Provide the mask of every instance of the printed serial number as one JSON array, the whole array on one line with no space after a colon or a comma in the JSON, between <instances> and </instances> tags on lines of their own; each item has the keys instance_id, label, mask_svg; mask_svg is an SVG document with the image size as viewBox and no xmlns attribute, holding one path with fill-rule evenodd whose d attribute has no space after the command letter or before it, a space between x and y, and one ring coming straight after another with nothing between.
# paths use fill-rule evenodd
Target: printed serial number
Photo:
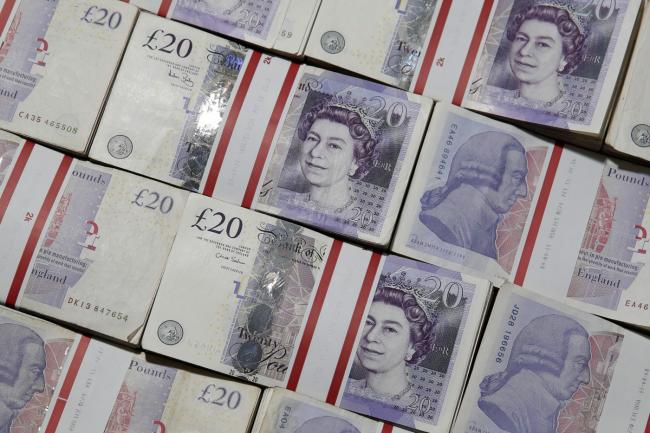
<instances>
[{"instance_id":1,"label":"printed serial number","mask_svg":"<svg viewBox=\"0 0 650 433\"><path fill-rule=\"evenodd\" d=\"M630 308L634 308L647 311L649 308L649 304L647 303L639 302L634 300L628 299L625 302L625 306Z\"/></svg>"},{"instance_id":2,"label":"printed serial number","mask_svg":"<svg viewBox=\"0 0 650 433\"><path fill-rule=\"evenodd\" d=\"M119 320L128 321L128 314L120 312L114 310L72 297L68 297L67 303L75 307L89 311L92 311L99 314Z\"/></svg>"},{"instance_id":3,"label":"printed serial number","mask_svg":"<svg viewBox=\"0 0 650 433\"><path fill-rule=\"evenodd\" d=\"M496 360L497 363L502 363L508 347L510 339L512 335L512 331L507 329L502 337L502 340L498 348ZM508 327L514 327L516 321L518 317L519 311L519 306L516 304L514 304L511 312L508 318L507 323Z\"/></svg>"},{"instance_id":4,"label":"printed serial number","mask_svg":"<svg viewBox=\"0 0 650 433\"><path fill-rule=\"evenodd\" d=\"M78 134L78 128L61 122L52 121L39 115L28 113L21 110L18 115L20 119L28 120L34 123L38 124L43 123L48 126L55 129L71 134Z\"/></svg>"}]
</instances>

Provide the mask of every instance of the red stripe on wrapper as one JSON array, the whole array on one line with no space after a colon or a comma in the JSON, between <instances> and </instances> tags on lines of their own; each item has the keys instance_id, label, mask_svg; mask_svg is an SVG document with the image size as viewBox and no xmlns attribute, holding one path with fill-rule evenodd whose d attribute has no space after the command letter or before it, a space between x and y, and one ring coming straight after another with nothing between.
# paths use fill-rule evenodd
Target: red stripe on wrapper
<instances>
[{"instance_id":1,"label":"red stripe on wrapper","mask_svg":"<svg viewBox=\"0 0 650 433\"><path fill-rule=\"evenodd\" d=\"M648 419L644 433L650 433L650 416L649 414Z\"/></svg>"},{"instance_id":2,"label":"red stripe on wrapper","mask_svg":"<svg viewBox=\"0 0 650 433\"><path fill-rule=\"evenodd\" d=\"M552 187L562 153L563 146L555 144L553 148L546 176L542 185L539 198L535 208L531 223L514 280L515 284L522 286L528 269L534 247L541 224Z\"/></svg>"},{"instance_id":3,"label":"red stripe on wrapper","mask_svg":"<svg viewBox=\"0 0 650 433\"><path fill-rule=\"evenodd\" d=\"M378 253L374 252L370 260L352 316L335 370L327 397L326 402L330 404L336 404L340 389L357 334L363 315L382 256Z\"/></svg>"},{"instance_id":4,"label":"red stripe on wrapper","mask_svg":"<svg viewBox=\"0 0 650 433\"><path fill-rule=\"evenodd\" d=\"M393 429L393 425L385 423L384 423L382 428L381 433L392 433Z\"/></svg>"},{"instance_id":5,"label":"red stripe on wrapper","mask_svg":"<svg viewBox=\"0 0 650 433\"><path fill-rule=\"evenodd\" d=\"M297 353L287 385L287 390L296 391L298 384L311 343L331 280L339 257L342 246L342 241L338 240L334 240L329 253L323 272L312 306Z\"/></svg>"},{"instance_id":6,"label":"red stripe on wrapper","mask_svg":"<svg viewBox=\"0 0 650 433\"><path fill-rule=\"evenodd\" d=\"M474 63L480 47L480 44L484 34L492 8L494 0L485 0L475 30L468 52L452 101L454 105L460 106L463 99Z\"/></svg>"},{"instance_id":7,"label":"red stripe on wrapper","mask_svg":"<svg viewBox=\"0 0 650 433\"><path fill-rule=\"evenodd\" d=\"M39 212L35 221L24 249L11 285L6 299L5 304L10 307L15 307L15 303L17 299L37 244L45 224L70 167L74 159L68 156L64 156L56 173Z\"/></svg>"},{"instance_id":8,"label":"red stripe on wrapper","mask_svg":"<svg viewBox=\"0 0 650 433\"><path fill-rule=\"evenodd\" d=\"M428 76L432 67L435 55L437 51L446 22L453 0L444 0L443 2L430 39L415 86L414 87L414 93L419 94L423 94L426 84Z\"/></svg>"},{"instance_id":9,"label":"red stripe on wrapper","mask_svg":"<svg viewBox=\"0 0 650 433\"><path fill-rule=\"evenodd\" d=\"M14 6L17 0L6 0L0 12L0 35L2 34L7 24L9 17Z\"/></svg>"},{"instance_id":10,"label":"red stripe on wrapper","mask_svg":"<svg viewBox=\"0 0 650 433\"><path fill-rule=\"evenodd\" d=\"M46 429L44 433L55 433L62 415L79 370L90 342L90 338L82 335L72 360L59 394L52 410L52 413Z\"/></svg>"},{"instance_id":11,"label":"red stripe on wrapper","mask_svg":"<svg viewBox=\"0 0 650 433\"><path fill-rule=\"evenodd\" d=\"M261 57L261 52L253 51L231 107L220 139L217 147L203 192L203 195L212 196L222 165L242 107Z\"/></svg>"},{"instance_id":12,"label":"red stripe on wrapper","mask_svg":"<svg viewBox=\"0 0 650 433\"><path fill-rule=\"evenodd\" d=\"M159 9L158 14L158 15L162 17L166 17L169 11L172 1L173 0L163 0Z\"/></svg>"},{"instance_id":13,"label":"red stripe on wrapper","mask_svg":"<svg viewBox=\"0 0 650 433\"><path fill-rule=\"evenodd\" d=\"M0 198L0 224L1 224L11 199L20 179L34 147L34 143L30 141L26 141L15 163L4 190Z\"/></svg>"},{"instance_id":14,"label":"red stripe on wrapper","mask_svg":"<svg viewBox=\"0 0 650 433\"><path fill-rule=\"evenodd\" d=\"M253 201L255 192L260 179L265 162L287 101L300 66L300 64L292 63L288 71L281 89L275 106L273 110L252 170L247 187L245 191L241 206L249 209Z\"/></svg>"}]
</instances>

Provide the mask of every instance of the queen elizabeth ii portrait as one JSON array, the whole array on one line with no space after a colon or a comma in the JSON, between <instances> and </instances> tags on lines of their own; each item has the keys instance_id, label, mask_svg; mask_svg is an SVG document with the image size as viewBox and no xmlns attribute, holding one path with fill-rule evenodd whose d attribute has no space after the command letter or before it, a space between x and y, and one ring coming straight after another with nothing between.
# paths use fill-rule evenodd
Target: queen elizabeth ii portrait
<instances>
[{"instance_id":1,"label":"queen elizabeth ii portrait","mask_svg":"<svg viewBox=\"0 0 650 433\"><path fill-rule=\"evenodd\" d=\"M330 214L340 214L351 208L357 199L352 190L351 179L362 179L371 169L378 141L377 132L361 108L353 104L330 102L317 105L301 116L297 129L297 136L301 143L298 158L301 176L299 182L306 185L307 192L296 194L295 198L308 208Z\"/></svg>"},{"instance_id":2,"label":"queen elizabeth ii portrait","mask_svg":"<svg viewBox=\"0 0 650 433\"><path fill-rule=\"evenodd\" d=\"M522 98L522 103L540 104L546 109L559 108L565 95L560 76L572 73L583 60L589 34L588 22L582 16L578 15L570 3L562 0L539 0L514 15L507 25L506 36L510 44L507 58L510 71L517 82L517 88L514 92L514 98Z\"/></svg>"},{"instance_id":3,"label":"queen elizabeth ii portrait","mask_svg":"<svg viewBox=\"0 0 650 433\"><path fill-rule=\"evenodd\" d=\"M406 281L403 272L399 277L382 275L370 307L357 349L355 361L365 373L363 379L349 379L345 393L404 409L413 401L411 397L414 390L408 375L408 368L417 365L425 359L433 349L436 336L437 312L438 301L426 297L418 291L418 286Z\"/></svg>"}]
</instances>

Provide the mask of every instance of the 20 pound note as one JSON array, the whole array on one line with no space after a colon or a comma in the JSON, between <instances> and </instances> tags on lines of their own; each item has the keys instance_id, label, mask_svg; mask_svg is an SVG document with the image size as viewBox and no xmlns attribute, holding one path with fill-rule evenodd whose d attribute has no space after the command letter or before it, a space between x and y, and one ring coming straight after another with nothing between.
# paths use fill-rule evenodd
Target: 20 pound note
<instances>
[{"instance_id":1,"label":"20 pound note","mask_svg":"<svg viewBox=\"0 0 650 433\"><path fill-rule=\"evenodd\" d=\"M0 297L5 304L32 311L62 321L69 322L134 345L138 345L185 203L187 193L157 182L112 169L77 160L6 133L0 133L0 143L4 143L9 162L6 176L0 186L0 241L15 248L5 248L0 256Z\"/></svg>"},{"instance_id":2,"label":"20 pound note","mask_svg":"<svg viewBox=\"0 0 650 433\"><path fill-rule=\"evenodd\" d=\"M424 133L432 105L429 99L371 82L311 67L303 67L282 116L261 181L258 186L253 208L294 220L300 223L375 245L385 246L389 241Z\"/></svg>"},{"instance_id":3,"label":"20 pound note","mask_svg":"<svg viewBox=\"0 0 650 433\"><path fill-rule=\"evenodd\" d=\"M648 339L598 317L569 308L561 304L511 286L506 286L500 290L473 370L453 432L458 433L490 432L495 433L625 432L640 433L647 431L650 402L646 395L650 363L650 343Z\"/></svg>"},{"instance_id":4,"label":"20 pound note","mask_svg":"<svg viewBox=\"0 0 650 433\"><path fill-rule=\"evenodd\" d=\"M8 0L3 3L0 22L0 127L79 154L86 151L137 15L137 9L124 3L105 0Z\"/></svg>"},{"instance_id":5,"label":"20 pound note","mask_svg":"<svg viewBox=\"0 0 650 433\"><path fill-rule=\"evenodd\" d=\"M448 431L460 397L489 291L489 284L458 273L396 256L383 256L325 236L292 223L197 195L191 195L154 304L143 342L146 349L264 385L288 388L353 411L411 428L433 432Z\"/></svg>"},{"instance_id":6,"label":"20 pound note","mask_svg":"<svg viewBox=\"0 0 650 433\"><path fill-rule=\"evenodd\" d=\"M645 288L650 280L647 251L650 199L650 177L646 168L621 161L607 159L601 155L553 144L513 127L458 108L440 106L435 114L425 148L421 156L393 246L393 250L412 257L461 270L478 272L497 282L506 280L567 302L573 306L592 313L641 326L650 326L650 296Z\"/></svg>"}]
</instances>

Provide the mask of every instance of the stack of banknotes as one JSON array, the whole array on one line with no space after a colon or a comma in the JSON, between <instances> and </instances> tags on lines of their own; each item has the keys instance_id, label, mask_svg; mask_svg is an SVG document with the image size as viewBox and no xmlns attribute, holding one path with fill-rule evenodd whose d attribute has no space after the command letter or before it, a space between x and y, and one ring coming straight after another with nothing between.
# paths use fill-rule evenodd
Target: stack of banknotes
<instances>
[{"instance_id":1,"label":"stack of banknotes","mask_svg":"<svg viewBox=\"0 0 650 433\"><path fill-rule=\"evenodd\" d=\"M650 433L650 277L648 253L650 243L650 86L645 83L650 47L650 10L638 0L0 0L0 433L642 433Z\"/></svg>"},{"instance_id":2,"label":"stack of banknotes","mask_svg":"<svg viewBox=\"0 0 650 433\"><path fill-rule=\"evenodd\" d=\"M137 8L112 0L3 0L0 12L0 128L20 134L80 154L86 152L107 95L138 13Z\"/></svg>"},{"instance_id":3,"label":"stack of banknotes","mask_svg":"<svg viewBox=\"0 0 650 433\"><path fill-rule=\"evenodd\" d=\"M557 433L561 432L592 433L647 433L650 426L650 400L647 396L650 371L650 345L647 338L600 318L565 306L512 286L503 286L499 291L454 428L452 433Z\"/></svg>"},{"instance_id":4,"label":"stack of banknotes","mask_svg":"<svg viewBox=\"0 0 650 433\"><path fill-rule=\"evenodd\" d=\"M294 56L302 56L308 37L321 0L153 0L123 0L143 9L171 19L180 21L267 49Z\"/></svg>"},{"instance_id":5,"label":"stack of banknotes","mask_svg":"<svg viewBox=\"0 0 650 433\"><path fill-rule=\"evenodd\" d=\"M451 426L474 352L490 292L488 281L396 256L387 256L351 245L288 222L198 195L190 197L142 340L145 349L266 386L286 388L350 410L402 426L428 432L447 432Z\"/></svg>"},{"instance_id":6,"label":"stack of banknotes","mask_svg":"<svg viewBox=\"0 0 650 433\"><path fill-rule=\"evenodd\" d=\"M92 159L239 205L270 213L371 245L388 246L433 105L430 99L372 82L308 66L302 66L248 49L203 31L149 14L140 14L90 152ZM164 49L172 36L176 42L172 48Z\"/></svg>"},{"instance_id":7,"label":"stack of banknotes","mask_svg":"<svg viewBox=\"0 0 650 433\"><path fill-rule=\"evenodd\" d=\"M650 328L650 293L647 289L650 279L647 246L650 241L650 169L622 161L607 158L603 155L556 144L512 126L451 105L437 104L409 191L392 247L395 252L427 262L488 278L498 285L505 281L513 282L595 314Z\"/></svg>"},{"instance_id":8,"label":"stack of banknotes","mask_svg":"<svg viewBox=\"0 0 650 433\"><path fill-rule=\"evenodd\" d=\"M605 142L606 150L610 150L623 155L630 155L643 160L647 163L650 159L650 82L647 75L648 63L650 56L650 8L646 7L642 23L638 35L635 48L630 63L627 76L617 103Z\"/></svg>"},{"instance_id":9,"label":"stack of banknotes","mask_svg":"<svg viewBox=\"0 0 650 433\"><path fill-rule=\"evenodd\" d=\"M188 193L161 183L110 168L75 159L7 133L0 131L0 282L0 302L55 319L83 327L126 343L138 345L180 220Z\"/></svg>"},{"instance_id":10,"label":"stack of banknotes","mask_svg":"<svg viewBox=\"0 0 650 433\"><path fill-rule=\"evenodd\" d=\"M260 392L256 387L211 376L142 354L121 348L70 331L50 323L0 306L0 339L3 349L0 359L0 431L15 433L141 433L145 432L158 433L174 432L211 433L216 430L232 433L248 433L252 423Z\"/></svg>"},{"instance_id":11,"label":"stack of banknotes","mask_svg":"<svg viewBox=\"0 0 650 433\"><path fill-rule=\"evenodd\" d=\"M556 138L597 149L602 143L618 89L623 79L629 53L635 40L637 20L642 0L595 1L591 0L437 0L409 0L387 1L365 0L329 0L322 3L305 53L308 57L341 67L404 89L513 121Z\"/></svg>"}]
</instances>

